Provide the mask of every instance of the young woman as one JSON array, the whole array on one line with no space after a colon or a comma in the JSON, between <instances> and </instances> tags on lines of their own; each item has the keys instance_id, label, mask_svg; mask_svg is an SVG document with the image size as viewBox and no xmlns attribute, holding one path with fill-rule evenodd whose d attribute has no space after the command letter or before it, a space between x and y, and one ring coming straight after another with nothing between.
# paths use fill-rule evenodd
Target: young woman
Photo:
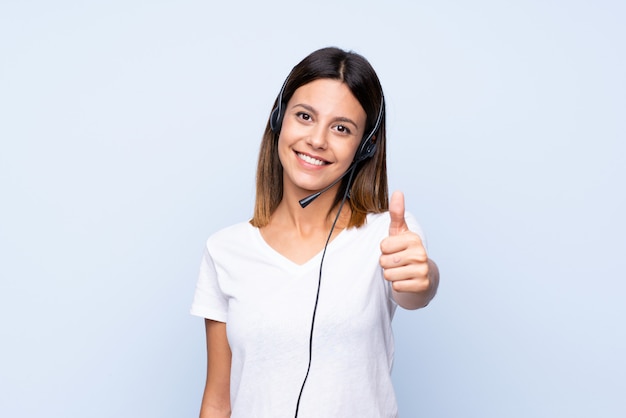
<instances>
[{"instance_id":1,"label":"young woman","mask_svg":"<svg viewBox=\"0 0 626 418\"><path fill-rule=\"evenodd\" d=\"M426 306L436 293L439 278L437 267L428 257L421 240L422 232L412 216L405 213L403 195L395 192L389 204L385 155L385 118L383 90L371 65L360 55L335 48L325 48L314 52L295 66L285 82L272 111L262 141L257 172L256 202L253 219L216 232L207 242L191 313L205 318L208 360L206 384L200 414L201 418L218 417L248 418L397 417L397 407L390 376L394 350L391 322L397 304L410 310Z\"/></svg>"}]
</instances>

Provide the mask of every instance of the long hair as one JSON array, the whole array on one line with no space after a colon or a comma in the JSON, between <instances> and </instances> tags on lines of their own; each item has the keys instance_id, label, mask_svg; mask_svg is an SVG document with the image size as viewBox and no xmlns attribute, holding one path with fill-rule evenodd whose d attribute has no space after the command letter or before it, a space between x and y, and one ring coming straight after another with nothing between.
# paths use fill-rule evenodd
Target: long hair
<instances>
[{"instance_id":1,"label":"long hair","mask_svg":"<svg viewBox=\"0 0 626 418\"><path fill-rule=\"evenodd\" d=\"M348 203L351 209L351 217L347 227L358 227L364 224L368 213L381 213L388 210L388 192L386 162L386 140L384 102L381 84L374 70L368 61L359 54L342 50L333 46L314 51L294 67L285 83L280 96L276 99L273 110L281 99L283 109L296 90L300 87L315 80L324 78L339 80L346 84L365 111L367 117L364 135L368 135L374 127L380 114L382 119L375 134L376 150L373 156L359 163L350 190ZM255 209L251 224L256 227L262 227L268 224L271 216L283 198L283 171L278 154L278 134L271 130L269 118L261 143L257 169ZM347 177L342 180L331 209L338 205L345 193L348 181Z\"/></svg>"}]
</instances>

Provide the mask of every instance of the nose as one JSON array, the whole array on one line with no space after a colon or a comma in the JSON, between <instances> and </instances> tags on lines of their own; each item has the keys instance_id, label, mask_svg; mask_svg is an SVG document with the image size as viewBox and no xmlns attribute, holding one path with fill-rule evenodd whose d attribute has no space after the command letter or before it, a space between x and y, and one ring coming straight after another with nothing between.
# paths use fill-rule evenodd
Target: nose
<instances>
[{"instance_id":1,"label":"nose","mask_svg":"<svg viewBox=\"0 0 626 418\"><path fill-rule=\"evenodd\" d=\"M326 149L327 145L327 131L321 126L317 126L311 130L310 134L307 138L307 142L312 148L317 149Z\"/></svg>"}]
</instances>

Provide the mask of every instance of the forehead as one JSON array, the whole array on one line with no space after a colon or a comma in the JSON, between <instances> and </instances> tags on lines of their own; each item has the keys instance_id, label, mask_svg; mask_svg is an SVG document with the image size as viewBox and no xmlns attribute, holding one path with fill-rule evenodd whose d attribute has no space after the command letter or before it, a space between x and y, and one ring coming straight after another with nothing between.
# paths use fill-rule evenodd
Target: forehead
<instances>
[{"instance_id":1,"label":"forehead","mask_svg":"<svg viewBox=\"0 0 626 418\"><path fill-rule=\"evenodd\" d=\"M353 118L361 117L365 119L366 115L363 108L346 84L340 80L321 78L303 85L296 90L289 101L289 106L295 106L299 104L306 104L315 108L317 112L328 113L349 113Z\"/></svg>"}]
</instances>

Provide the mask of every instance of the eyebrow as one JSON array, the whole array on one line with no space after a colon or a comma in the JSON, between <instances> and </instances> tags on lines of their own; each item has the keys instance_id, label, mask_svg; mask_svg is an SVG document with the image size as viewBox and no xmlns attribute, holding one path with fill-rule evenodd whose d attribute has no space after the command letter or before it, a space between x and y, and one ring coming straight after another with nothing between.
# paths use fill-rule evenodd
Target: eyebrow
<instances>
[{"instance_id":1,"label":"eyebrow","mask_svg":"<svg viewBox=\"0 0 626 418\"><path fill-rule=\"evenodd\" d=\"M307 104L300 103L293 105L294 109L296 107L301 107L314 114L315 115L319 114L318 113L313 107ZM354 127L358 129L358 124L351 119L346 117L337 117L332 120L352 124Z\"/></svg>"}]
</instances>

